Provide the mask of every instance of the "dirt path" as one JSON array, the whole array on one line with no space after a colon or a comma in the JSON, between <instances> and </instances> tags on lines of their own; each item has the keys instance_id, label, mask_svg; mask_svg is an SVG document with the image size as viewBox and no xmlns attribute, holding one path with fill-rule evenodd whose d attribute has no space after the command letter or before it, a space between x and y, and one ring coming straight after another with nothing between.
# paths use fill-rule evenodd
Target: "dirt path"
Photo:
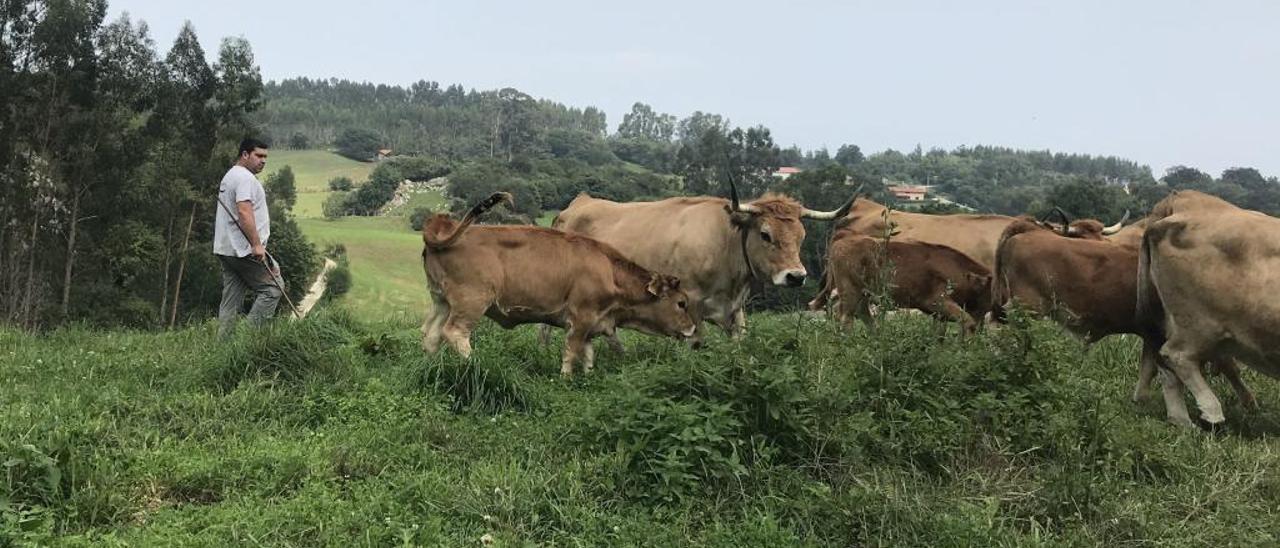
<instances>
[{"instance_id":1,"label":"dirt path","mask_svg":"<svg viewBox=\"0 0 1280 548\"><path fill-rule=\"evenodd\" d=\"M325 258L325 263L323 268L316 280L311 286L307 294L299 304L299 311L303 318L314 307L323 295L327 285L327 275L331 269L337 266L336 262L328 258Z\"/></svg>"}]
</instances>

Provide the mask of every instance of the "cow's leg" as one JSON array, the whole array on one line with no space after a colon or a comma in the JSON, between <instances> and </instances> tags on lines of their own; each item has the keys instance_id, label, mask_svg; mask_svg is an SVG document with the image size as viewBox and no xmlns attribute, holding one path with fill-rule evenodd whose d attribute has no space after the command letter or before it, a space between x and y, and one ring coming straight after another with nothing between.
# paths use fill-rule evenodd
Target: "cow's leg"
<instances>
[{"instance_id":1,"label":"cow's leg","mask_svg":"<svg viewBox=\"0 0 1280 548\"><path fill-rule=\"evenodd\" d=\"M538 341L540 346L547 346L549 343L552 326L545 324L538 324Z\"/></svg>"},{"instance_id":2,"label":"cow's leg","mask_svg":"<svg viewBox=\"0 0 1280 548\"><path fill-rule=\"evenodd\" d=\"M589 374L592 372L594 365L594 360L595 354L593 341L588 337L583 347L583 368L584 374Z\"/></svg>"},{"instance_id":3,"label":"cow's leg","mask_svg":"<svg viewBox=\"0 0 1280 548\"><path fill-rule=\"evenodd\" d=\"M1151 385L1158 370L1157 360L1159 355L1159 349L1158 345L1150 341L1144 340L1140 360L1139 376L1131 399L1135 403L1145 400L1150 397Z\"/></svg>"},{"instance_id":4,"label":"cow's leg","mask_svg":"<svg viewBox=\"0 0 1280 548\"><path fill-rule=\"evenodd\" d=\"M610 349L617 354L625 354L625 348L620 339L616 331L612 331L606 334L605 339Z\"/></svg>"},{"instance_id":5,"label":"cow's leg","mask_svg":"<svg viewBox=\"0 0 1280 548\"><path fill-rule=\"evenodd\" d=\"M463 358L470 358L472 351L470 336L478 320L493 301L493 295L483 294L456 299L450 305L447 318L444 323L442 331L445 338Z\"/></svg>"},{"instance_id":6,"label":"cow's leg","mask_svg":"<svg viewBox=\"0 0 1280 548\"><path fill-rule=\"evenodd\" d=\"M1159 368L1161 379L1163 397L1166 409L1167 420L1171 423L1190 428L1196 428L1190 417L1184 399L1184 386L1173 371L1167 368Z\"/></svg>"},{"instance_id":7,"label":"cow's leg","mask_svg":"<svg viewBox=\"0 0 1280 548\"><path fill-rule=\"evenodd\" d=\"M1167 361L1169 366L1180 381L1190 389L1200 410L1202 419L1211 425L1219 424L1225 420L1220 402L1203 377L1200 370L1201 356L1186 345L1175 336L1162 347L1161 354Z\"/></svg>"},{"instance_id":8,"label":"cow's leg","mask_svg":"<svg viewBox=\"0 0 1280 548\"><path fill-rule=\"evenodd\" d=\"M745 335L747 319L744 306L735 310L731 315L732 320L730 324L730 335L733 340L738 341L742 339Z\"/></svg>"},{"instance_id":9,"label":"cow's leg","mask_svg":"<svg viewBox=\"0 0 1280 548\"><path fill-rule=\"evenodd\" d=\"M1215 362L1219 371L1226 376L1240 400L1243 407L1248 410L1255 411L1259 409L1259 406L1256 397L1244 382L1240 375L1241 372L1235 359L1228 357L1223 357Z\"/></svg>"},{"instance_id":10,"label":"cow's leg","mask_svg":"<svg viewBox=\"0 0 1280 548\"><path fill-rule=\"evenodd\" d=\"M561 376L565 378L570 378L573 374L573 364L578 358L584 354L584 347L588 344L587 337L587 329L577 327L583 323L571 320L568 326L562 358Z\"/></svg>"},{"instance_id":11,"label":"cow's leg","mask_svg":"<svg viewBox=\"0 0 1280 548\"><path fill-rule=\"evenodd\" d=\"M439 350L444 322L448 317L450 309L447 301L441 296L432 296L432 302L426 314L422 328L422 347L425 352L434 354Z\"/></svg>"}]
</instances>

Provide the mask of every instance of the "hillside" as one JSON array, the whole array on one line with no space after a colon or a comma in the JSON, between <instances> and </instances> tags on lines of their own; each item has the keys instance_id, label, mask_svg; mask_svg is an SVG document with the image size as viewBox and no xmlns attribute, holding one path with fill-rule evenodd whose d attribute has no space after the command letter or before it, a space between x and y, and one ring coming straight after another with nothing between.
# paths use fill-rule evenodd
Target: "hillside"
<instances>
[{"instance_id":1,"label":"hillside","mask_svg":"<svg viewBox=\"0 0 1280 548\"><path fill-rule=\"evenodd\" d=\"M329 151L317 150L303 150L271 149L267 167L259 177L264 180L287 165L294 171L298 200L293 212L300 217L320 217L322 213L322 205L329 192L329 181L337 177L347 177L357 185L367 180L376 165L372 163L366 163L354 161Z\"/></svg>"},{"instance_id":2,"label":"hillside","mask_svg":"<svg viewBox=\"0 0 1280 548\"><path fill-rule=\"evenodd\" d=\"M1160 402L1128 403L1138 345L1116 338L1087 349L1046 323L1023 324L960 341L918 317L892 318L874 338L862 329L841 333L828 321L791 315L753 315L751 334L740 344L715 335L700 353L673 342L626 334L627 355L601 351L596 375L568 383L558 378L559 337L550 349L537 346L532 328L502 331L485 321L476 336L474 360L421 356L415 322L364 324L331 312L226 345L215 344L213 323L167 333L104 332L67 329L41 337L0 330L0 376L9 380L0 414L0 545L475 545L492 538L495 545L809 546L1260 545L1280 539L1275 510L1280 503L1278 385L1248 374L1266 411L1243 417L1225 382L1213 380L1228 409L1228 429L1215 437L1168 426Z\"/></svg>"}]
</instances>

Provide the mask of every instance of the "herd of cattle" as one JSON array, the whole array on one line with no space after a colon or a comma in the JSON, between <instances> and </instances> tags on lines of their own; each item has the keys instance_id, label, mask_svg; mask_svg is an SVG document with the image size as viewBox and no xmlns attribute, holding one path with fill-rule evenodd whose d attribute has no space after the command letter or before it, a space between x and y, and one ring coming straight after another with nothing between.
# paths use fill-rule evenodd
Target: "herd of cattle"
<instances>
[{"instance_id":1,"label":"herd of cattle","mask_svg":"<svg viewBox=\"0 0 1280 548\"><path fill-rule=\"evenodd\" d=\"M1221 404L1204 379L1201 366L1211 365L1226 376L1246 407L1256 407L1256 400L1240 377L1237 359L1268 375L1280 377L1280 302L1270 292L1280 289L1280 220L1195 191L1175 191L1135 224L1105 227L1096 220L1070 220L1064 213L1060 222L996 215L929 215L891 210L856 193L836 211L813 211L785 195L769 194L744 204L731 184L731 198L683 197L651 202L619 203L580 194L557 218L552 228L523 225L471 225L477 217L511 196L498 192L472 208L461 221L437 214L424 225L424 266L433 303L423 324L423 349L435 353L445 340L465 358L471 354L470 333L482 315L507 328L530 322L567 330L561 373L571 376L577 361L589 372L594 360L591 339L603 335L618 349L617 327L701 342L704 320L716 324L737 339L745 333L745 305L752 289L766 282L781 286L802 286L808 274L799 256L807 218L834 222L821 288L810 308L833 307L841 321L856 317L869 322L872 294L888 294L896 305L960 323L967 334L986 318L1000 323L1011 303L1054 319L1091 342L1112 334L1134 334L1144 341L1134 399L1146 398L1158 371L1169 421L1192 426L1182 393L1189 387L1204 422L1214 426L1224 420Z\"/></svg>"}]
</instances>

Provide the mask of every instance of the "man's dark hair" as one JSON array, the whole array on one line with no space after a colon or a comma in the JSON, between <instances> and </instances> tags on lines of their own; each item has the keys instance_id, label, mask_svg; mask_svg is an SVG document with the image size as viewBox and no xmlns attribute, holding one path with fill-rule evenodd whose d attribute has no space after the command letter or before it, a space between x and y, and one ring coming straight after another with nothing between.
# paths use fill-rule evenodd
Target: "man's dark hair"
<instances>
[{"instance_id":1,"label":"man's dark hair","mask_svg":"<svg viewBox=\"0 0 1280 548\"><path fill-rule=\"evenodd\" d=\"M270 147L267 144L257 139L251 138L245 138L240 142L238 156L242 156L247 153L251 153L258 148L266 149Z\"/></svg>"}]
</instances>

